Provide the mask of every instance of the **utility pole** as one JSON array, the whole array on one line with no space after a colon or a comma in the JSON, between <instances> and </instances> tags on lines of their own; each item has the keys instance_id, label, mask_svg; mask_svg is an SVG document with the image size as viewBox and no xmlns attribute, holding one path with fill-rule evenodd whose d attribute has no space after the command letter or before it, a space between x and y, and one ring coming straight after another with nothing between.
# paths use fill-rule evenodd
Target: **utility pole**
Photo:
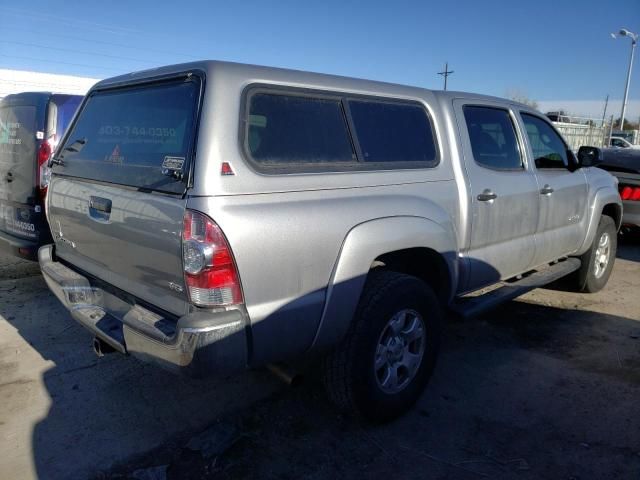
<instances>
[{"instance_id":1,"label":"utility pole","mask_svg":"<svg viewBox=\"0 0 640 480\"><path fill-rule=\"evenodd\" d=\"M611 115L610 126L608 140L606 144L606 146L610 146L613 129L613 119L614 121L613 115Z\"/></svg>"},{"instance_id":2,"label":"utility pole","mask_svg":"<svg viewBox=\"0 0 640 480\"><path fill-rule=\"evenodd\" d=\"M448 76L454 73L454 71L449 71L448 68L448 62L445 63L445 68L443 72L438 72L438 74L443 76L444 78L444 89L446 92L447 88L447 80Z\"/></svg>"},{"instance_id":3,"label":"utility pole","mask_svg":"<svg viewBox=\"0 0 640 480\"><path fill-rule=\"evenodd\" d=\"M607 94L605 102L603 114L602 119L602 125L604 128L604 124L606 116L607 106L608 106L609 94Z\"/></svg>"}]
</instances>

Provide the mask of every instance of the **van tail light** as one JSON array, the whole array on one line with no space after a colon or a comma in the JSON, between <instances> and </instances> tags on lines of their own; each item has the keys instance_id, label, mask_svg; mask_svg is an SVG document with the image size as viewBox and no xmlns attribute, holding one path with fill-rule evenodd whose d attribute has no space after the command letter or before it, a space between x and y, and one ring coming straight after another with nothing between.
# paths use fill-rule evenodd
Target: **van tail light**
<instances>
[{"instance_id":1,"label":"van tail light","mask_svg":"<svg viewBox=\"0 0 640 480\"><path fill-rule=\"evenodd\" d=\"M37 157L37 184L40 198L44 199L50 182L51 172L48 162L52 153L52 148L50 143L46 140L41 142Z\"/></svg>"},{"instance_id":2,"label":"van tail light","mask_svg":"<svg viewBox=\"0 0 640 480\"><path fill-rule=\"evenodd\" d=\"M621 186L620 191L620 195L622 200L640 201L640 187L634 187L627 185Z\"/></svg>"},{"instance_id":3,"label":"van tail light","mask_svg":"<svg viewBox=\"0 0 640 480\"><path fill-rule=\"evenodd\" d=\"M215 222L205 215L196 211L186 210L184 216L184 221L182 237L183 262L185 281L190 301L197 306L208 307L229 306L243 303L243 297L238 273L231 249L221 229Z\"/></svg>"}]
</instances>

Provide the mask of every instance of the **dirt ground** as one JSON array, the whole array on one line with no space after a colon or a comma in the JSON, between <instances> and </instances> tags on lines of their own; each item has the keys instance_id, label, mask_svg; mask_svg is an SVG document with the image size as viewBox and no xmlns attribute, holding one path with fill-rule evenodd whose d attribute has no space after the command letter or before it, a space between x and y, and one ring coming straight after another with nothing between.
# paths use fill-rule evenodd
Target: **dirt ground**
<instances>
[{"instance_id":1,"label":"dirt ground","mask_svg":"<svg viewBox=\"0 0 640 480\"><path fill-rule=\"evenodd\" d=\"M179 381L127 357L109 356L99 361L93 358L86 333L65 316L31 265L0 266L0 401L12 409L0 414L0 472L15 472L16 466L30 460L32 470L22 470L39 478L213 478L228 479L251 478L296 479L300 478L559 479L640 479L640 241L622 244L608 288L592 296L551 289L538 289L475 320L449 321L437 370L421 399L410 413L390 424L372 427L335 413L311 371L300 388L285 387L261 372L205 385ZM17 362L7 358L9 343L23 353ZM55 349L45 334L35 335L37 321L54 339ZM22 373L4 381L10 363ZM18 308L14 295L21 294Z\"/></svg>"}]
</instances>

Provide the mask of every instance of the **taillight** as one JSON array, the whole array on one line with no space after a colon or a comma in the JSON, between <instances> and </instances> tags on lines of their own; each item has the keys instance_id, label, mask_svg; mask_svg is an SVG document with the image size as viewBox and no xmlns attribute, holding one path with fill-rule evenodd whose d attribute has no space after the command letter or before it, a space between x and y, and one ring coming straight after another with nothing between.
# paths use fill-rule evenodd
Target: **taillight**
<instances>
[{"instance_id":1,"label":"taillight","mask_svg":"<svg viewBox=\"0 0 640 480\"><path fill-rule=\"evenodd\" d=\"M208 307L227 306L243 303L243 299L239 277L231 249L223 233L217 224L207 216L198 212L187 210L184 215L184 221L182 239L184 276L190 301L197 306Z\"/></svg>"},{"instance_id":2,"label":"taillight","mask_svg":"<svg viewBox=\"0 0 640 480\"><path fill-rule=\"evenodd\" d=\"M50 181L51 173L48 163L52 153L52 147L48 141L44 140L40 145L37 157L37 168L38 176L37 183L40 195L40 197L44 199Z\"/></svg>"},{"instance_id":3,"label":"taillight","mask_svg":"<svg viewBox=\"0 0 640 480\"><path fill-rule=\"evenodd\" d=\"M622 200L640 201L640 187L632 187L627 185L620 188L620 195Z\"/></svg>"}]
</instances>

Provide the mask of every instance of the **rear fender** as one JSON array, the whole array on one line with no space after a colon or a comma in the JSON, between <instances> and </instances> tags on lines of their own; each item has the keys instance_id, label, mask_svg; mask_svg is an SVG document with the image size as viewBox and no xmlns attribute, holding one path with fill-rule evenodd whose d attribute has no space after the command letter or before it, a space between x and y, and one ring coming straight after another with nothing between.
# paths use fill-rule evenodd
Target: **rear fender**
<instances>
[{"instance_id":1,"label":"rear fender","mask_svg":"<svg viewBox=\"0 0 640 480\"><path fill-rule=\"evenodd\" d=\"M447 264L451 284L449 289L453 296L457 282L457 256L456 237L450 224L444 226L426 218L405 216L375 219L358 225L347 234L335 265L327 291L327 297L321 320L311 350L320 350L335 344L346 334L357 307L367 276L375 259L386 253L412 248L427 247L441 253Z\"/></svg>"}]
</instances>

